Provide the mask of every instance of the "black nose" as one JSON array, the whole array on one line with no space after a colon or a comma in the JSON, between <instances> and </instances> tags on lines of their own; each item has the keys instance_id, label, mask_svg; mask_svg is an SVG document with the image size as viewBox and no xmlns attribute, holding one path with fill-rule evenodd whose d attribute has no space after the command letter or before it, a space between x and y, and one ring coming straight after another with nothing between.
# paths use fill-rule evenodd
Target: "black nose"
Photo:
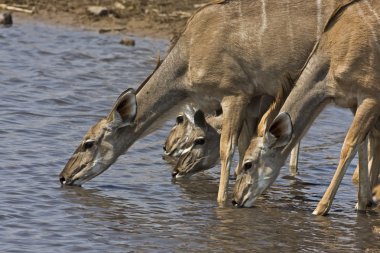
<instances>
[{"instance_id":1,"label":"black nose","mask_svg":"<svg viewBox=\"0 0 380 253\"><path fill-rule=\"evenodd\" d=\"M64 177L62 176L60 176L59 179L60 183L63 184L64 184L65 180L66 181Z\"/></svg>"},{"instance_id":2,"label":"black nose","mask_svg":"<svg viewBox=\"0 0 380 253\"><path fill-rule=\"evenodd\" d=\"M166 153L166 146L163 146L163 149Z\"/></svg>"},{"instance_id":3,"label":"black nose","mask_svg":"<svg viewBox=\"0 0 380 253\"><path fill-rule=\"evenodd\" d=\"M236 207L238 206L238 203L234 200L232 200L232 205Z\"/></svg>"},{"instance_id":4,"label":"black nose","mask_svg":"<svg viewBox=\"0 0 380 253\"><path fill-rule=\"evenodd\" d=\"M175 176L180 172L176 170L172 172L172 178L173 178L177 177Z\"/></svg>"}]
</instances>

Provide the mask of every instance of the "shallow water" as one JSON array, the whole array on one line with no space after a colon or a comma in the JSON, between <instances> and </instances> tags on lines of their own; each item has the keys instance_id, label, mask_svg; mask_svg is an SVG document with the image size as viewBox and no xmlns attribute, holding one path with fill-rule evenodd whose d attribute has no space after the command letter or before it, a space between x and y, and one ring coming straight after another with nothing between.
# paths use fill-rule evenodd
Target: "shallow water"
<instances>
[{"instance_id":1,"label":"shallow water","mask_svg":"<svg viewBox=\"0 0 380 253\"><path fill-rule=\"evenodd\" d=\"M378 252L380 248L380 207L366 214L357 214L354 209L357 189L350 181L356 162L351 165L339 190L329 216L317 218L311 214L332 176L338 161L340 147L351 118L350 112L330 107L322 113L303 141L300 158L300 174L295 178L287 177L288 169L284 167L280 176L268 193L259 200L255 208L237 209L229 205L219 208L216 202L219 167L195 176L191 180L175 182L171 180L170 168L161 158L164 140L174 119L159 131L138 142L107 171L81 187L61 187L58 181L58 174L90 125L106 114L119 93L129 87L137 87L153 69L158 51L165 52L168 46L166 41L136 38L136 47L126 47L118 44L120 36L99 34L93 32L36 23L21 23L7 29L0 29L0 162L1 181L0 188L0 252L211 252L230 252L248 250L255 252Z\"/></svg>"}]
</instances>

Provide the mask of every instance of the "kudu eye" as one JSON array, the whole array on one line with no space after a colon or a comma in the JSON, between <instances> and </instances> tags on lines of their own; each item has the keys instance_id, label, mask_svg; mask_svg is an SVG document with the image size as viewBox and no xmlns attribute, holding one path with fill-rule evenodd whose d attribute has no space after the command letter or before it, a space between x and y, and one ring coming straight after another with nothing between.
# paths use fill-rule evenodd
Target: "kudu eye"
<instances>
[{"instance_id":1,"label":"kudu eye","mask_svg":"<svg viewBox=\"0 0 380 253\"><path fill-rule=\"evenodd\" d=\"M205 144L205 138L204 137L200 137L198 138L194 141L194 145L201 145Z\"/></svg>"},{"instance_id":2,"label":"kudu eye","mask_svg":"<svg viewBox=\"0 0 380 253\"><path fill-rule=\"evenodd\" d=\"M252 168L252 162L248 162L244 163L243 168L244 166L244 171L247 171Z\"/></svg>"},{"instance_id":3,"label":"kudu eye","mask_svg":"<svg viewBox=\"0 0 380 253\"><path fill-rule=\"evenodd\" d=\"M86 140L83 145L83 146L85 150L89 149L93 147L95 141L93 140Z\"/></svg>"}]
</instances>

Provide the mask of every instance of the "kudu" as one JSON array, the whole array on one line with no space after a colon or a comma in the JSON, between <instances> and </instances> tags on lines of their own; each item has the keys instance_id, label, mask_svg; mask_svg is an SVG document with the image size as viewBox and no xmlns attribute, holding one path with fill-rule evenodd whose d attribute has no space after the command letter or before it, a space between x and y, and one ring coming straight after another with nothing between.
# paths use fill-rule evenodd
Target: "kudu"
<instances>
[{"instance_id":1,"label":"kudu","mask_svg":"<svg viewBox=\"0 0 380 253\"><path fill-rule=\"evenodd\" d=\"M164 158L171 163L175 160L172 175L174 178L187 177L198 172L212 168L219 161L219 156L220 134L222 130L222 111L217 112L215 115L209 115L205 116L203 112L192 107L187 107L184 114L178 116L176 120L176 124L170 132L164 146ZM244 153L249 144L249 140L254 134L258 120L264 113L273 99L267 96L263 96L259 99L253 99L246 113L241 133L238 141L239 161L234 173L237 174L241 164Z\"/></svg>"},{"instance_id":2,"label":"kudu","mask_svg":"<svg viewBox=\"0 0 380 253\"><path fill-rule=\"evenodd\" d=\"M138 139L150 134L169 118L178 114L182 105L193 103L199 106L203 110L213 111L221 106L223 111L223 125L220 144L221 174L217 201L224 202L227 198L227 194L231 162L248 105L253 98L264 95L275 97L281 87L297 77L320 34L327 19L341 1L327 0L290 0L286 1L270 0L253 1L249 0L224 0L207 5L197 11L189 20L185 29L162 63L137 91L128 90L120 95L108 116L97 123L89 130L59 176L61 183L71 185L81 185L104 171Z\"/></svg>"},{"instance_id":3,"label":"kudu","mask_svg":"<svg viewBox=\"0 0 380 253\"><path fill-rule=\"evenodd\" d=\"M170 131L168 136L164 144L163 149L164 150L163 159L173 166L177 164L178 159L183 152L188 146L189 144L194 142L193 135L195 125L194 122L194 116L196 109L191 106L187 106L183 113L182 111L176 118L176 122Z\"/></svg>"},{"instance_id":4,"label":"kudu","mask_svg":"<svg viewBox=\"0 0 380 253\"><path fill-rule=\"evenodd\" d=\"M244 172L239 175L235 184L233 204L246 207L252 206L257 198L274 182L291 149L302 137L326 104L333 102L338 106L350 109L355 112L354 118L346 136L342 147L338 166L330 185L312 214L319 215L324 215L328 213L340 183L347 168L354 156L360 144L364 142L367 134L374 143L379 143L380 87L380 46L379 42L380 30L380 1L355 0L339 7L326 25L320 40L316 45L293 89L281 109L278 115L271 124L267 126L263 135L252 140L244 158ZM359 172L359 188L357 209L365 210L371 199L370 192L370 182L368 182L368 169L365 162L361 162ZM377 179L378 172L374 172L371 180Z\"/></svg>"},{"instance_id":5,"label":"kudu","mask_svg":"<svg viewBox=\"0 0 380 253\"><path fill-rule=\"evenodd\" d=\"M173 169L172 176L176 178L188 177L196 173L210 169L215 166L219 159L219 147L222 115L205 117L203 113L198 110L196 114L190 111L177 117L175 126L172 129L168 136L164 146L164 156L167 161L173 165ZM256 135L257 125L266 110L268 111L271 100L264 98L259 106L260 110L256 112L252 111L250 117L244 119L253 122L251 131L254 132L251 134L245 134L244 137L250 136L252 137ZM297 175L299 144L292 150L289 167L290 175ZM242 166L243 158L246 146L240 147L241 141L239 137L239 161L235 170L235 177L239 174ZM281 93L276 97L276 101L272 104L278 107L272 107L271 113L279 111L278 105L283 103L289 91L285 94Z\"/></svg>"},{"instance_id":6,"label":"kudu","mask_svg":"<svg viewBox=\"0 0 380 253\"><path fill-rule=\"evenodd\" d=\"M191 130L186 134L190 137L183 140L182 144L184 148L178 157L177 162L174 166L172 172L172 177L177 178L188 177L194 174L211 168L216 165L219 159L220 131L221 127L220 124L222 119L221 115L214 117L205 117L204 113L200 110L197 110L193 116L194 123L192 128L187 128L187 130ZM167 138L170 139L171 135Z\"/></svg>"}]
</instances>

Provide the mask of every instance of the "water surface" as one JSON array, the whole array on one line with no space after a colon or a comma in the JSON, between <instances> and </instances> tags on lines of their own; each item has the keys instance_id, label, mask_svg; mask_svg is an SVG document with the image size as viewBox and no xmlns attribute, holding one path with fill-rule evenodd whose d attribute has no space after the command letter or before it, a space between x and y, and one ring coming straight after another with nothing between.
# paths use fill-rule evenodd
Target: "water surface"
<instances>
[{"instance_id":1,"label":"water surface","mask_svg":"<svg viewBox=\"0 0 380 253\"><path fill-rule=\"evenodd\" d=\"M356 162L350 166L337 195L329 216L317 217L311 214L331 179L338 161L340 147L352 117L350 112L332 107L324 111L303 141L300 158L300 174L295 178L288 177L288 169L284 167L279 178L270 190L257 203L257 208L237 209L229 205L219 208L216 202L219 167L195 176L191 180L172 182L169 166L161 159L163 143L173 121L168 123L160 130L138 142L107 171L82 187L61 187L58 180L58 174L90 125L107 114L118 95L128 87L136 88L154 68L157 51L165 52L169 46L166 41L143 38L136 38L136 47L126 47L118 44L120 37L116 35L100 35L94 32L51 26L39 23L20 23L8 29L0 29L0 162L1 181L0 188L0 252L231 252L247 250L254 252L378 252L380 248L380 225L379 208L365 214L357 214L354 209L358 189L350 181Z\"/></svg>"}]
</instances>

